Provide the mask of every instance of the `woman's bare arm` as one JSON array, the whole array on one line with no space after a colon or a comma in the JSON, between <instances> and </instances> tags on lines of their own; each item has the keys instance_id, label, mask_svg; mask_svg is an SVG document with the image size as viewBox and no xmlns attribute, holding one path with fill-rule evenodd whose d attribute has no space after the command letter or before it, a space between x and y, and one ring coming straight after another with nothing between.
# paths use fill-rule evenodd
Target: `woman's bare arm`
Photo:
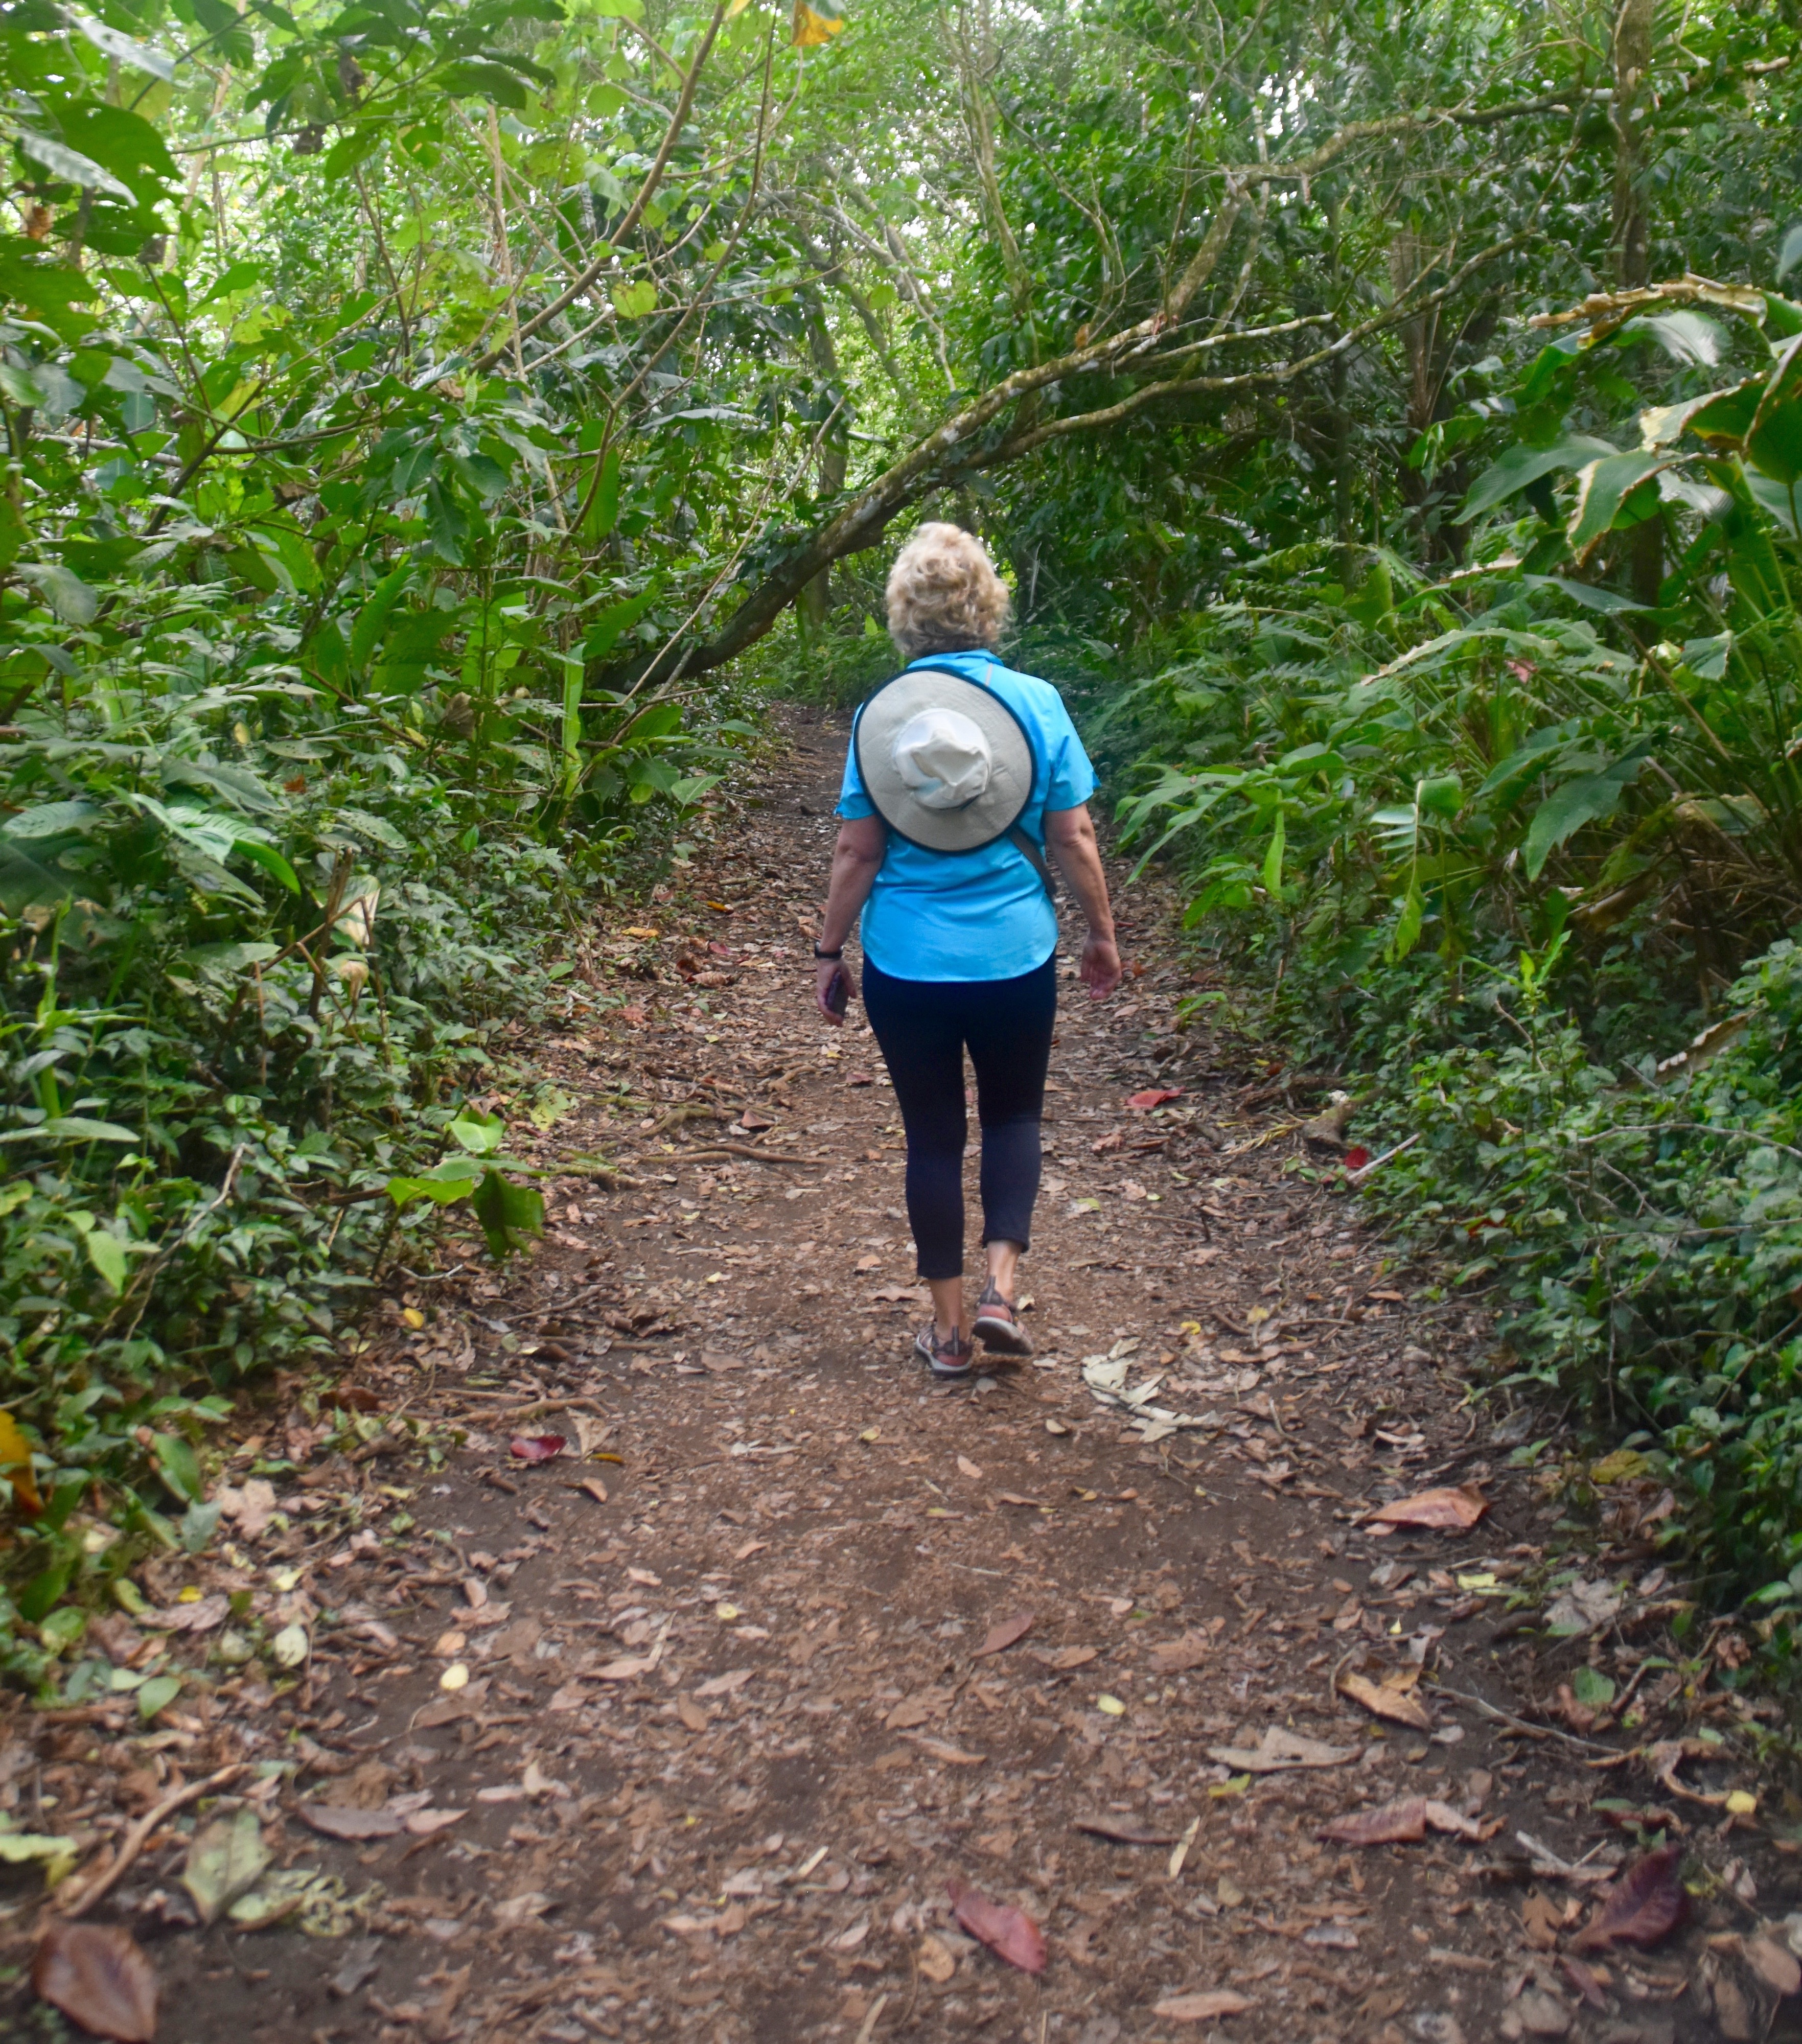
<instances>
[{"instance_id":1,"label":"woman's bare arm","mask_svg":"<svg viewBox=\"0 0 1802 2044\"><path fill-rule=\"evenodd\" d=\"M879 816L842 821L835 847L828 897L816 946L822 951L841 951L870 890L886 853L887 830ZM843 973L850 993L855 997L859 991L857 976L849 965L823 959L816 962L816 1004L824 1019L842 1026L843 1015L834 1014L826 1005L826 993L836 971Z\"/></svg>"},{"instance_id":2,"label":"woman's bare arm","mask_svg":"<svg viewBox=\"0 0 1802 2044\"><path fill-rule=\"evenodd\" d=\"M1094 998L1103 998L1119 984L1122 974L1106 880L1092 821L1086 804L1069 809L1044 813L1046 843L1085 916L1089 931L1081 957L1080 974Z\"/></svg>"}]
</instances>

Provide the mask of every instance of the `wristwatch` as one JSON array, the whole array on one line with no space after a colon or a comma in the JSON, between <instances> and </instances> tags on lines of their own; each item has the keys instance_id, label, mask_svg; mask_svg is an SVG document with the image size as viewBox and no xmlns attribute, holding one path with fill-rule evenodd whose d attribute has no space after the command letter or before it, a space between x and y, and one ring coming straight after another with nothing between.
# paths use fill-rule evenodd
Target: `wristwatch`
<instances>
[{"instance_id":1,"label":"wristwatch","mask_svg":"<svg viewBox=\"0 0 1802 2044\"><path fill-rule=\"evenodd\" d=\"M831 951L823 950L816 941L813 947L813 955L816 960L836 962L842 960L843 955L843 949L842 946L839 949Z\"/></svg>"}]
</instances>

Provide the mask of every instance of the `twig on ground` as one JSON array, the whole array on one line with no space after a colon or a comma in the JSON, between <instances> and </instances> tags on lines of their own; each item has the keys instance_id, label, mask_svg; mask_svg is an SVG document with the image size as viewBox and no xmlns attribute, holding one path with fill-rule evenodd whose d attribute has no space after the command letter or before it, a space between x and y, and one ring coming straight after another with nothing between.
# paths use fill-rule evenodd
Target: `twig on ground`
<instances>
[{"instance_id":1,"label":"twig on ground","mask_svg":"<svg viewBox=\"0 0 1802 2044\"><path fill-rule=\"evenodd\" d=\"M188 1804L217 1791L249 1769L249 1762L232 1762L198 1781L190 1782L162 1800L128 1829L116 1858L94 1878L78 1889L71 1899L65 1900L66 1888L48 1905L51 1914L71 1919L83 1914L110 1891L139 1857L149 1838L171 1814Z\"/></svg>"},{"instance_id":2,"label":"twig on ground","mask_svg":"<svg viewBox=\"0 0 1802 2044\"><path fill-rule=\"evenodd\" d=\"M1550 1725L1536 1725L1500 1708L1479 1696L1461 1692L1434 1681L1428 1685L1435 1692L1467 1704L1494 1721L1508 1724L1528 1736L1537 1738L1550 1737L1617 1761L1626 1757L1620 1750L1587 1739Z\"/></svg>"},{"instance_id":3,"label":"twig on ground","mask_svg":"<svg viewBox=\"0 0 1802 2044\"><path fill-rule=\"evenodd\" d=\"M813 1169L825 1168L832 1160L793 1156L760 1150L750 1145L720 1143L700 1149L678 1153L671 1161L705 1161L725 1157L742 1158L761 1162Z\"/></svg>"}]
</instances>

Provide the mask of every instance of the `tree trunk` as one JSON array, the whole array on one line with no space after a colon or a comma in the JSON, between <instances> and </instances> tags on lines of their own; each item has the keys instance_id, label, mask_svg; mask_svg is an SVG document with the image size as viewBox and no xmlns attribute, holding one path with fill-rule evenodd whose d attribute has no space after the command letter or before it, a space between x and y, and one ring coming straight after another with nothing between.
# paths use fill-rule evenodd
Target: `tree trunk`
<instances>
[{"instance_id":1,"label":"tree trunk","mask_svg":"<svg viewBox=\"0 0 1802 2044\"><path fill-rule=\"evenodd\" d=\"M843 381L823 302L818 293L809 288L801 294L805 309L805 325L809 354L816 374L839 402L843 402ZM823 499L836 498L843 490L848 470L848 438L842 412L824 425L816 449L817 494ZM804 632L823 631L831 609L831 564L827 565L807 582L797 597L797 613Z\"/></svg>"},{"instance_id":2,"label":"tree trunk","mask_svg":"<svg viewBox=\"0 0 1802 2044\"><path fill-rule=\"evenodd\" d=\"M1654 46L1655 0L1619 0L1613 33L1615 158L1612 217L1612 238L1617 286L1623 290L1643 289L1650 277L1650 223L1644 186L1646 130L1652 109L1647 86ZM1631 529L1627 548L1634 600L1656 607L1663 578L1663 519L1660 513Z\"/></svg>"}]
</instances>

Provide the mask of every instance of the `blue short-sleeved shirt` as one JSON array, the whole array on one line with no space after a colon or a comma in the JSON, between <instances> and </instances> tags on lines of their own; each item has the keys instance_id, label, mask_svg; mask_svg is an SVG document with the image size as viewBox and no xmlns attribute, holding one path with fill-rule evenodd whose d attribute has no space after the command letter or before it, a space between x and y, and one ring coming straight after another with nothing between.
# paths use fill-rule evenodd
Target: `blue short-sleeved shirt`
<instances>
[{"instance_id":1,"label":"blue short-sleeved shirt","mask_svg":"<svg viewBox=\"0 0 1802 2044\"><path fill-rule=\"evenodd\" d=\"M1039 875L1022 852L1005 837L972 852L943 855L924 849L893 833L862 916L859 934L866 957L891 976L930 982L989 981L1013 978L1036 969L1055 951L1058 936L1057 915ZM1035 766L1032 797L1018 822L1035 843L1043 845L1045 812L1070 809L1087 802L1096 785L1094 771L1056 688L1043 680L1009 670L986 651L924 655L911 667L945 668L990 690L1014 710L1031 740ZM858 767L854 732L836 813L850 820L876 813Z\"/></svg>"}]
</instances>

